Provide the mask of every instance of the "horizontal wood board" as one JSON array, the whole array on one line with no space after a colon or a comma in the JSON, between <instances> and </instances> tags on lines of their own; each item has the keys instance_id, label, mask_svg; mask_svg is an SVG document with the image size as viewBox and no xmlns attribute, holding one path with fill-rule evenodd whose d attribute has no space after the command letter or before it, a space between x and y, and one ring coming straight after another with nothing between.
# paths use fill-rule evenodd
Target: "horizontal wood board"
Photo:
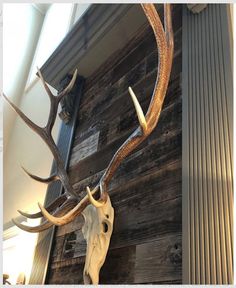
<instances>
[{"instance_id":1,"label":"horizontal wood board","mask_svg":"<svg viewBox=\"0 0 236 288\"><path fill-rule=\"evenodd\" d=\"M182 159L182 90L181 83L182 61L182 5L173 5L173 24L175 39L175 48L172 72L167 94L158 125L152 134L124 160L111 181L109 192L115 212L114 229L106 261L100 272L100 284L169 284L182 282L182 249L181 245L182 237ZM70 180L79 196L84 197L86 185L93 187L98 181L115 152L138 125L137 117L127 89L130 85L135 92L144 111L148 108L156 77L158 60L154 36L150 27L146 24L134 37L132 41L122 50L117 52L86 81L77 121L77 127L74 140L69 167ZM48 284L83 284L82 277L86 251L86 243L82 235L81 228L83 224L83 217L77 217L73 222L61 227L57 228L48 275Z\"/></svg>"}]
</instances>

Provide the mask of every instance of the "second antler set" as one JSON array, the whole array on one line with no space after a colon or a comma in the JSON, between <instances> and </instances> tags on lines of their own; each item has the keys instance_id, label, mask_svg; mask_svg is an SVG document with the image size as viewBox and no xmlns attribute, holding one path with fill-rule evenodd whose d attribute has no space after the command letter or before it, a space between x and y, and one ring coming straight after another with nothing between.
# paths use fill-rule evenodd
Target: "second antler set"
<instances>
[{"instance_id":1,"label":"second antler set","mask_svg":"<svg viewBox=\"0 0 236 288\"><path fill-rule=\"evenodd\" d=\"M87 187L87 194L81 201L77 196L70 182L57 147L51 135L52 128L55 122L58 106L61 100L72 88L76 79L77 74L76 70L70 83L58 96L54 96L45 82L39 70L38 73L50 99L51 104L48 122L45 127L40 127L35 124L24 114L4 95L4 97L16 112L28 126L32 129L45 141L52 153L57 165L57 173L46 179L43 179L30 173L23 168L26 173L32 178L37 181L48 183L55 181L60 180L65 190L64 194L60 196L46 208L39 204L40 212L34 214L30 214L20 211L19 213L29 218L35 218L44 217L47 219L36 227L30 227L14 221L15 225L24 230L30 232L39 232L49 228L53 225L64 225L74 220L76 216L82 214L85 218L85 224L83 228L83 233L87 241L87 248L86 261L84 271L84 282L96 284L99 280L99 271L105 260L113 227L114 212L110 200L108 193L108 186L113 175L123 159L135 149L140 143L144 141L157 125L167 90L172 65L173 55L173 36L170 4L164 4L164 28L161 22L158 14L153 4L142 4L143 10L153 30L155 36L158 52L159 59L157 77L151 101L147 112L145 116L134 93L130 87L128 89L134 104L140 125L129 137L116 152L96 187L91 190Z\"/></svg>"}]
</instances>

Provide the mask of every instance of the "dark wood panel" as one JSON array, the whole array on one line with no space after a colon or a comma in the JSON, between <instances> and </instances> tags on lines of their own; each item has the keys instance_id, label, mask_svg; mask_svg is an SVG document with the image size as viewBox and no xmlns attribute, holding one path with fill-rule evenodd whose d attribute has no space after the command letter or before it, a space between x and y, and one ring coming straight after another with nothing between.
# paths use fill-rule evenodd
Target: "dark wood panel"
<instances>
[{"instance_id":1,"label":"dark wood panel","mask_svg":"<svg viewBox=\"0 0 236 288\"><path fill-rule=\"evenodd\" d=\"M134 282L135 256L136 258L136 246L127 246L124 248L109 250L104 265L101 270L100 275L100 284L129 284Z\"/></svg>"},{"instance_id":2,"label":"dark wood panel","mask_svg":"<svg viewBox=\"0 0 236 288\"><path fill-rule=\"evenodd\" d=\"M108 123L115 117L124 117L129 110L135 111L128 91L128 86L132 86L140 102L145 113L150 101L156 78L156 73L157 62L154 70L144 72L140 73L140 69L146 65L146 69L151 65L153 65L150 60L158 62L154 53L149 56L149 58L142 61L142 63L133 68L130 73L136 75L136 79L133 84L125 77L121 78L114 86L109 85L101 91L96 92L96 98L80 109L79 118L79 124L76 134L75 145L81 142L87 133L95 132L95 126L97 130L101 130L102 125ZM178 55L174 60L174 64L169 88L174 84L179 85L175 80L177 75L181 72L181 55ZM170 95L169 89L166 98ZM148 64L145 62L149 59ZM137 124L137 122L133 124Z\"/></svg>"},{"instance_id":3,"label":"dark wood panel","mask_svg":"<svg viewBox=\"0 0 236 288\"><path fill-rule=\"evenodd\" d=\"M128 134L127 132L123 134L124 136L120 137L112 142L108 145L106 145L100 150L70 168L70 178L73 184L79 181L104 169L108 164L113 156L115 152L118 148L127 138L130 134L132 132L128 130ZM132 155L135 155L136 151L140 150L147 146L148 142L153 142L153 146L163 146L163 142L167 142L171 136L175 134L178 130L179 133L181 130L181 122L179 121L181 118L181 111L182 107L181 100L165 108L161 114L159 124L158 126L148 139L133 152ZM159 147L155 150L163 150L165 147ZM179 142L179 148L181 151L181 142ZM168 148L168 143L164 145ZM154 140L156 142L154 145ZM126 159L124 162L126 163ZM150 149L150 147L147 148Z\"/></svg>"},{"instance_id":4,"label":"dark wood panel","mask_svg":"<svg viewBox=\"0 0 236 288\"><path fill-rule=\"evenodd\" d=\"M141 284L181 283L182 257L182 249L181 236L180 232L175 234L169 234L159 237L156 241L145 243L139 245L127 246L123 248L113 249L109 249L104 265L101 270L100 275L100 284L128 284L132 283ZM79 258L71 259L53 265L51 275L52 283L59 284L82 283L83 264L85 259L83 256ZM75 271L77 274L72 282L70 279L70 275L74 275ZM66 273L65 278L61 280L60 273Z\"/></svg>"},{"instance_id":5,"label":"dark wood panel","mask_svg":"<svg viewBox=\"0 0 236 288\"><path fill-rule=\"evenodd\" d=\"M115 213L114 230L110 245L111 249L137 244L154 239L159 234L170 233L181 228L181 210L177 208L181 200L181 166L179 161L169 164L163 171L158 171L154 174L141 177L139 181L132 181L127 185L115 186L111 192L111 198ZM62 260L69 257L63 252L65 239L74 235L74 244L68 252L71 258L78 257L86 254L86 247L81 228L84 219L81 215L77 230L68 230L65 236L59 236L54 251L54 262ZM153 234L152 225L156 227L159 225L158 230ZM142 232L137 234L137 230ZM166 226L161 224L163 221Z\"/></svg>"},{"instance_id":6,"label":"dark wood panel","mask_svg":"<svg viewBox=\"0 0 236 288\"><path fill-rule=\"evenodd\" d=\"M72 153L73 158L73 153L77 153L76 148L83 141L92 135L100 131L99 142L99 147L100 149L104 148L104 145L108 145L112 142L125 135L132 132L138 125L138 121L134 109L133 104L127 91L108 109L106 111L103 105L100 108L101 114L102 120L95 115L89 121L94 123L90 126L89 122L85 125L81 124L77 132L77 138L74 143L74 147ZM138 97L144 111L146 111L149 104L154 82L156 75L156 70L147 77L147 81L141 82L135 85L134 89ZM174 78L170 84L164 104L163 109L161 115L165 113L166 109L169 109L168 106L179 100L180 94L181 89L179 84L180 80L180 75ZM160 120L158 126L162 125ZM141 88L145 86L145 89ZM147 95L151 95L148 98ZM74 166L71 163L70 166Z\"/></svg>"},{"instance_id":7,"label":"dark wood panel","mask_svg":"<svg viewBox=\"0 0 236 288\"><path fill-rule=\"evenodd\" d=\"M121 214L116 216L114 226L114 231L111 242L111 247L115 246L116 247L122 246L135 244L153 240L157 237L166 233L173 233L181 231L182 225L181 201L183 200L179 197L174 199L167 201L163 204L149 205L147 210L142 207L142 206L135 203L127 209Z\"/></svg>"},{"instance_id":8,"label":"dark wood panel","mask_svg":"<svg viewBox=\"0 0 236 288\"><path fill-rule=\"evenodd\" d=\"M177 233L173 235L168 235L160 238L156 241L148 243L146 243L136 246L136 257L134 283L161 283L181 281L182 261L182 240L181 233Z\"/></svg>"},{"instance_id":9,"label":"dark wood panel","mask_svg":"<svg viewBox=\"0 0 236 288\"><path fill-rule=\"evenodd\" d=\"M182 220L182 92L181 82L182 64L182 23L181 6L174 5L175 52L170 82L158 125L151 135L125 159L115 174L109 186L109 193L115 210L114 229L106 261L101 270L100 284L164 284L181 283L182 274L181 270L182 258L181 248ZM125 141L138 125L138 121L127 88L130 84L137 96L144 111L148 108L157 72L156 46L150 28L145 26L122 51L118 51L86 81L83 98L78 115L78 125L75 135L69 172L70 179L78 195L84 197L86 185L92 187L96 185L118 147ZM51 267L51 283L67 284L69 277L74 279L73 285L82 283L82 275L86 249L86 244L82 234L81 228L84 222L82 217L77 217L73 222L57 229L57 235ZM60 279L60 272L68 274L66 279ZM78 271L72 267L78 267Z\"/></svg>"},{"instance_id":10,"label":"dark wood panel","mask_svg":"<svg viewBox=\"0 0 236 288\"><path fill-rule=\"evenodd\" d=\"M84 262L83 262L79 264L74 264L55 268L51 268L49 273L48 280L49 278L48 284L67 284L65 285L72 284L83 284L83 270Z\"/></svg>"}]
</instances>

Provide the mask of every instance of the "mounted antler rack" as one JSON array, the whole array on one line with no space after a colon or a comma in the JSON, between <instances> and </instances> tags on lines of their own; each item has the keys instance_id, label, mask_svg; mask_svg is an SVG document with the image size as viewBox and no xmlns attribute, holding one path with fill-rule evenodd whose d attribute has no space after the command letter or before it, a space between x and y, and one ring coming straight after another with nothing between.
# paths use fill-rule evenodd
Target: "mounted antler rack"
<instances>
[{"instance_id":1,"label":"mounted antler rack","mask_svg":"<svg viewBox=\"0 0 236 288\"><path fill-rule=\"evenodd\" d=\"M29 218L45 217L47 219L36 227L31 227L23 225L13 220L18 227L29 232L39 232L49 228L53 225L64 225L72 221L78 216L82 214L85 219L85 224L82 230L87 242L87 248L86 261L84 271L84 281L86 285L90 283L97 284L99 281L99 272L105 260L113 227L114 213L108 192L108 186L115 172L123 160L139 145L147 138L157 125L165 97L170 76L173 56L173 36L170 4L164 4L164 28L153 4L142 4L143 10L153 30L155 37L157 46L159 63L156 82L148 110L145 116L131 87L127 87L133 101L139 121L139 126L120 147L116 152L98 183L93 189L86 188L87 195L81 200L79 200L70 182L57 147L53 140L51 133L55 121L58 105L73 87L77 74L76 70L68 86L56 96L53 95L44 80L39 69L38 73L41 80L49 97L51 105L48 122L45 127L40 127L35 124L24 114L4 95L4 97L25 123L39 135L48 146L54 157L57 167L57 172L53 175L45 179L36 176L23 169L34 180L48 184L54 181L60 180L65 190L64 194L60 196L52 203L48 207L43 207L40 203L38 204L41 211L34 214L29 214L19 210L19 213Z\"/></svg>"}]
</instances>

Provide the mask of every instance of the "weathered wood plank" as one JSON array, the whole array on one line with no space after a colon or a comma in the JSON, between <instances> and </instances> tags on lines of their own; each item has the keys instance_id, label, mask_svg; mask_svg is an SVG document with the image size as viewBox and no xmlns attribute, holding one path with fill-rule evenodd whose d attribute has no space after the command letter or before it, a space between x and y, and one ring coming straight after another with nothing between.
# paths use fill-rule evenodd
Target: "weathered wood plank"
<instances>
[{"instance_id":1,"label":"weathered wood plank","mask_svg":"<svg viewBox=\"0 0 236 288\"><path fill-rule=\"evenodd\" d=\"M166 284L181 283L181 248L182 214L182 188L181 184L182 172L181 150L182 140L182 101L181 97L182 45L182 26L181 5L174 5L173 13L175 37L175 47L173 67L167 93L158 125L149 138L127 157L117 171L110 184L109 191L115 211L114 231L106 261L101 270L100 279L100 284ZM138 121L127 88L131 84L137 96L144 111L148 108L156 76L157 62L155 41L150 28L144 27L125 48L115 54L87 80L78 117L79 126L76 131L69 171L70 180L78 195L83 198L87 184L94 187L119 146L125 141L138 125ZM86 250L86 244L82 234L83 217L77 217L73 222L61 227L57 228L53 257L51 261L50 284L78 284L83 283L82 276Z\"/></svg>"},{"instance_id":2,"label":"weathered wood plank","mask_svg":"<svg viewBox=\"0 0 236 288\"><path fill-rule=\"evenodd\" d=\"M135 116L133 104L128 93L127 88L124 93L122 93L116 101L107 107L104 105L100 106L99 112L91 118L91 111L96 103L90 103L90 107L86 107L86 112L88 115L88 119L84 123L80 119L80 124L76 132L76 138L74 142L75 147L85 139L91 135L91 132L95 133L99 130L103 130L103 126L109 124L115 120L121 118L125 117L127 113L131 112ZM136 83L133 87L142 106L145 112L149 104L151 95L154 85L156 74L155 70L149 73L140 83ZM177 95L181 95L180 78L177 74L170 83L168 89L167 95L164 103L163 110L172 102L172 103L176 100L176 93L172 94L177 88L179 92ZM134 127L127 126L126 129L133 128ZM137 125L137 121L134 123L129 124ZM83 114L83 108L79 111ZM98 100L101 96L98 95ZM178 67L182 67L179 64ZM116 132L120 132L119 130Z\"/></svg>"},{"instance_id":3,"label":"weathered wood plank","mask_svg":"<svg viewBox=\"0 0 236 288\"><path fill-rule=\"evenodd\" d=\"M73 147L70 160L70 164L68 165L72 166L76 163L77 163L96 152L97 151L99 136L99 131L98 131L87 138L78 145Z\"/></svg>"},{"instance_id":4,"label":"weathered wood plank","mask_svg":"<svg viewBox=\"0 0 236 288\"><path fill-rule=\"evenodd\" d=\"M182 225L181 197L179 197L174 199L166 201L165 204L161 203L156 204L152 203L147 207L145 207L141 204L134 203L130 200L130 205L120 213L116 215L114 225L114 232L112 236L111 243L111 247L123 247L127 245L133 245L142 243L146 241L150 241L154 240L159 236L168 233L175 233L181 231Z\"/></svg>"},{"instance_id":5,"label":"weathered wood plank","mask_svg":"<svg viewBox=\"0 0 236 288\"><path fill-rule=\"evenodd\" d=\"M181 281L182 263L182 240L181 233L177 233L173 235L167 235L158 239L157 241L142 244L136 246L136 253L135 270L134 283L142 284L151 282L153 283L157 282L157 283L173 281Z\"/></svg>"},{"instance_id":6,"label":"weathered wood plank","mask_svg":"<svg viewBox=\"0 0 236 288\"><path fill-rule=\"evenodd\" d=\"M90 103L85 107L80 109L80 117L79 122L80 124L76 132L75 145L79 145L77 144L84 140L80 138L80 134L86 133L87 130L90 131L91 127L96 127L101 130L101 125L109 123L113 118L118 117L124 117L129 110L134 111L133 104L130 98L128 91L128 86L132 84L128 82L124 79L119 80L118 86L112 88L120 91L119 93L117 92L115 96L111 96L109 90L110 92L111 87L105 87L101 93L97 95L96 100ZM137 81L132 86L145 112L150 101L152 92L154 87L156 76L156 66L155 69L149 73L144 77ZM174 59L174 70L172 71L169 89L171 89L172 81L173 81L175 85L180 85L175 80L181 68L181 57L179 56ZM168 91L166 98L173 97ZM137 74L133 68L132 74ZM120 86L124 86L122 92ZM153 55L154 59L156 59L156 55ZM134 123L137 124L138 122Z\"/></svg>"},{"instance_id":7,"label":"weathered wood plank","mask_svg":"<svg viewBox=\"0 0 236 288\"><path fill-rule=\"evenodd\" d=\"M134 272L136 252L136 246L129 246L127 247L113 250L109 249L104 265L101 270L100 275L100 284L129 284L134 282Z\"/></svg>"},{"instance_id":8,"label":"weathered wood plank","mask_svg":"<svg viewBox=\"0 0 236 288\"><path fill-rule=\"evenodd\" d=\"M57 262L61 260L61 256L63 252L63 248L65 237L63 236L58 236L57 234L56 240L54 244L54 247L53 252L51 258L51 263Z\"/></svg>"},{"instance_id":9,"label":"weathered wood plank","mask_svg":"<svg viewBox=\"0 0 236 288\"><path fill-rule=\"evenodd\" d=\"M84 263L79 264L75 264L73 263L72 265L59 267L60 268L51 268L49 274L48 279L48 284L58 284L56 285L62 284L60 285L64 284L68 285L69 284L83 284L83 269Z\"/></svg>"},{"instance_id":10,"label":"weathered wood plank","mask_svg":"<svg viewBox=\"0 0 236 288\"><path fill-rule=\"evenodd\" d=\"M100 272L100 284L126 284L133 283L134 279L135 256L136 254L136 246L132 246L119 249L109 250L107 256L106 261ZM65 261L62 261L58 263L54 263L51 268L50 276L50 280L49 284L83 284L83 269L85 257L76 257L78 258L71 259L71 258ZM61 273L67 274L63 278Z\"/></svg>"},{"instance_id":11,"label":"weathered wood plank","mask_svg":"<svg viewBox=\"0 0 236 288\"><path fill-rule=\"evenodd\" d=\"M70 258L76 258L80 256L84 256L86 253L86 241L83 236L81 228L80 230L74 231L69 233L65 235L65 238L61 260L64 260Z\"/></svg>"},{"instance_id":12,"label":"weathered wood plank","mask_svg":"<svg viewBox=\"0 0 236 288\"><path fill-rule=\"evenodd\" d=\"M108 164L112 158L115 152L118 148L127 138L130 133L125 133L123 137L119 138L111 143L110 145L107 145L102 149L98 151L89 157L78 163L69 169L70 177L72 183L78 182L90 175L94 174L101 170L105 169ZM173 127L176 122L176 125L181 126L179 123L182 123L178 120L181 118L181 111L182 107L181 105L181 101L180 101L170 106L169 105L170 109L168 109L161 114L159 125L146 141L135 150L132 155L136 153L135 151L141 150L145 144L147 147L147 142L154 141L160 141L159 138L163 140L163 138L167 140L171 135L166 134L167 131L168 133L171 129L176 130L177 127ZM179 149L181 146L181 141L179 144ZM164 145L168 148L168 143ZM171 134L174 134L173 130ZM150 150L150 147L146 148ZM127 160L125 158L124 162Z\"/></svg>"},{"instance_id":13,"label":"weathered wood plank","mask_svg":"<svg viewBox=\"0 0 236 288\"><path fill-rule=\"evenodd\" d=\"M93 91L98 87L100 82L104 75L108 75L113 71L115 67L119 66L121 68L117 68L116 74L118 71L121 77L126 74L129 68L133 66L140 61L152 50L156 50L155 42L152 30L147 22L146 24L133 38L125 47L115 52L113 56L104 63L90 78L85 88L85 92L88 93L92 90ZM173 20L173 30L175 37L174 36L175 43L175 47L177 47L176 42L176 32L182 28L182 9L181 5L174 5L172 10L173 12L172 16ZM107 82L103 82L101 86L105 86L110 83L108 78ZM155 6L163 13L162 7ZM160 18L163 18L162 14ZM115 76L113 73L111 76ZM88 101L92 101L89 98ZM129 63L129 66L126 64Z\"/></svg>"},{"instance_id":14,"label":"weathered wood plank","mask_svg":"<svg viewBox=\"0 0 236 288\"><path fill-rule=\"evenodd\" d=\"M123 248L113 249L108 250L106 261L100 272L100 284L127 284L131 283L142 284L153 283L151 284L164 283L181 283L182 257L182 252L181 233L176 233L176 234L160 236L156 241L145 243L139 245L127 246ZM52 272L55 284L61 284L70 283L67 279L61 280L59 275L63 272L69 273L73 279L78 279L78 281L82 281L82 274L84 257L72 259L53 265ZM82 283L80 282L70 282L73 283ZM76 270L71 267L76 267ZM74 274L79 274L79 276Z\"/></svg>"},{"instance_id":15,"label":"weathered wood plank","mask_svg":"<svg viewBox=\"0 0 236 288\"><path fill-rule=\"evenodd\" d=\"M179 161L169 164L163 171L158 171L154 174L144 176L132 181L127 185L115 185L111 191L111 199L115 212L114 230L111 243L111 249L131 244L137 244L142 243L145 235L147 242L151 234L148 232L144 235L141 234L141 238L132 234L132 231L137 228L141 230L147 221L147 226L151 226L153 222L157 222L149 212L149 208L163 206L168 201L181 197L181 183L180 179L181 173L181 166ZM82 216L76 218L74 222L80 221L79 225L75 225L71 226L71 230L67 229L67 233L65 237L60 237L57 244L56 244L54 253L58 253L60 255L54 255L54 262L67 258L63 252L59 250L60 246L64 249L60 243L65 241L71 234L75 235L74 239L75 241L73 246L69 252L72 259L86 254L86 244L83 237L81 229L84 221ZM154 215L162 221L165 216L159 210L155 210ZM131 231L121 242L119 234L128 229ZM181 214L174 214L175 209L172 212L175 219L181 226ZM139 224L135 221L141 217L144 222L140 220ZM165 227L167 232L169 232L169 227ZM125 222L128 217L129 221Z\"/></svg>"},{"instance_id":16,"label":"weathered wood plank","mask_svg":"<svg viewBox=\"0 0 236 288\"><path fill-rule=\"evenodd\" d=\"M146 35L150 38L151 37L152 39L148 46L142 51L138 51L140 48L138 44L135 50L137 50L139 54L143 54L139 61L132 61L135 63L132 64L131 56L129 52L125 59L123 66L127 67L121 71L122 76L114 83L113 77L116 76L111 73L116 67L114 67L114 59L110 66L110 70L105 73L101 75L98 81L96 77L94 80L90 78L90 82L94 81L94 85L91 87L92 91L86 90L84 95L79 114L79 130L87 121L91 120L91 115L93 115L93 123L97 123L94 118L97 116L97 119L102 119L102 113L97 114L91 112L98 112L104 109L99 109L103 106L110 106L110 102L111 103L119 98L124 91L127 91L127 85L131 85L134 84L127 80L131 77L128 75L142 75L138 72L141 64L143 70L146 66L146 77L150 71L155 71L157 66L157 62L155 41L152 33L146 31ZM181 57L177 51L181 51L181 44L182 44L180 40L182 31L181 27L178 26L178 30L176 31L175 44L175 53L178 53L179 56L175 55L173 70L170 77L177 74L175 70L181 68ZM152 47L151 51L152 59L152 63L150 66L149 56L148 52L150 48L148 47ZM143 79L139 77L135 82L136 85L139 78L141 82L148 81L148 79ZM142 83L141 87L145 87L147 83ZM176 63L177 57L180 61L180 62ZM156 74L153 79L153 81L155 80ZM105 83L103 78L106 79ZM88 81L86 86L89 85ZM141 40L141 45L143 45ZM77 139L77 136L74 138Z\"/></svg>"}]
</instances>

